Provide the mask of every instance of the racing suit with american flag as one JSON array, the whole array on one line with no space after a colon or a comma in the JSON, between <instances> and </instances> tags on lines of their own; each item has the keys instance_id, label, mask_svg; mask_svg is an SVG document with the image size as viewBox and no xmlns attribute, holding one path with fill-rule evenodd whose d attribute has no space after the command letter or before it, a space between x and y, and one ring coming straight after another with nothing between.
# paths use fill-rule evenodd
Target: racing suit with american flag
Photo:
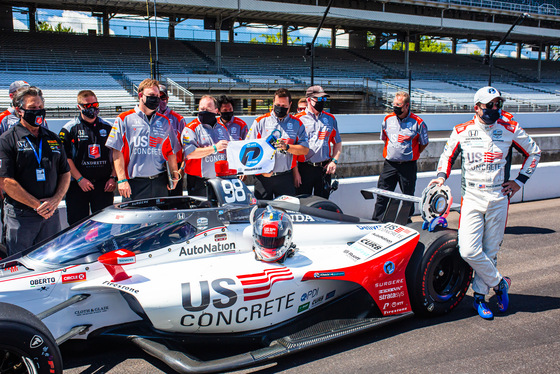
<instances>
[{"instance_id":1,"label":"racing suit with american flag","mask_svg":"<svg viewBox=\"0 0 560 374\"><path fill-rule=\"evenodd\" d=\"M525 156L525 160L515 181L521 188L533 173L540 159L540 149L530 136L522 129L509 113L502 111L501 117L493 124L485 124L476 117L465 123L455 126L440 158L437 169L438 177L448 178L454 161L461 153L462 169L462 197L459 227L459 244L461 256L475 271L473 291L480 294L487 294L490 287L496 286L502 278L496 267L497 255L504 236L510 197L502 193L502 184L510 180L510 171L513 147Z\"/></svg>"}]
</instances>

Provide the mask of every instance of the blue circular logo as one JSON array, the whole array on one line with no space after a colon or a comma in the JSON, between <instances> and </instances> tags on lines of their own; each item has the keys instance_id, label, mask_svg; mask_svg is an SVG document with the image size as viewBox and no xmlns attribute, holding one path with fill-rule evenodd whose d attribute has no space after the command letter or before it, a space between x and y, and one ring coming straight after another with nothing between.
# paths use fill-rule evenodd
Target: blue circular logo
<instances>
[{"instance_id":1,"label":"blue circular logo","mask_svg":"<svg viewBox=\"0 0 560 374\"><path fill-rule=\"evenodd\" d=\"M241 163L247 167L253 167L257 165L261 160L263 156L264 152L260 144L256 142L251 142L244 145L239 154L240 159Z\"/></svg>"},{"instance_id":2,"label":"blue circular logo","mask_svg":"<svg viewBox=\"0 0 560 374\"><path fill-rule=\"evenodd\" d=\"M384 265L384 272L389 275L393 273L395 269L395 264L391 261L387 261Z\"/></svg>"}]
</instances>

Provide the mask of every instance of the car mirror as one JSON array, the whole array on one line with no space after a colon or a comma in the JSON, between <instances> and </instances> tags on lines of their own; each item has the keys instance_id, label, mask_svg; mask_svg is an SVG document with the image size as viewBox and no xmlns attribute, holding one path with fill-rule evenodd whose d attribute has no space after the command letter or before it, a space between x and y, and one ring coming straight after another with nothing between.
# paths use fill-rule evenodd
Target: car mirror
<instances>
[{"instance_id":1,"label":"car mirror","mask_svg":"<svg viewBox=\"0 0 560 374\"><path fill-rule=\"evenodd\" d=\"M126 273L122 267L122 265L127 265L136 263L136 258L135 253L125 249L119 249L107 253L102 255L97 260L105 266L105 267L113 277L113 282L123 281L131 277Z\"/></svg>"}]
</instances>

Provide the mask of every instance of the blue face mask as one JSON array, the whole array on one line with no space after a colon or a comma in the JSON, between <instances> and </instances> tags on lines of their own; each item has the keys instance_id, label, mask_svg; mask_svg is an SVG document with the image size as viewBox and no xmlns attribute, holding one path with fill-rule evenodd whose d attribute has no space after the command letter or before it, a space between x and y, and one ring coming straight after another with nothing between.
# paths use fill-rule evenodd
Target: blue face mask
<instances>
[{"instance_id":1,"label":"blue face mask","mask_svg":"<svg viewBox=\"0 0 560 374\"><path fill-rule=\"evenodd\" d=\"M500 118L501 114L501 109L491 109L485 108L487 109L482 109L483 113L481 116L481 120L485 123L487 124L491 124L495 122Z\"/></svg>"}]
</instances>

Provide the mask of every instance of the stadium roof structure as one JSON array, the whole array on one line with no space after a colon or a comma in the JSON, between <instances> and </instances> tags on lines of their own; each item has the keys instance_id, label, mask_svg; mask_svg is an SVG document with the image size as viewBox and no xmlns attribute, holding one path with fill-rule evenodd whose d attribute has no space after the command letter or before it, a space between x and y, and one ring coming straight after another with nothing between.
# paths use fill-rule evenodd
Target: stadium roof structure
<instances>
[{"instance_id":1,"label":"stadium roof structure","mask_svg":"<svg viewBox=\"0 0 560 374\"><path fill-rule=\"evenodd\" d=\"M522 0L505 1L487 0L442 0L438 1L416 0L384 0L380 1L366 0L335 0L323 27L328 28L344 29L350 32L368 31L385 33L402 32L412 34L454 37L465 39L487 39L500 40L519 16L526 11L531 16L514 29L508 41L530 44L560 44L560 10L549 4L542 3L539 7L522 4ZM174 17L180 19L213 17L219 20L232 19L239 22L254 22L300 26L318 26L329 0L156 0L158 17ZM146 0L39 0L27 4L18 1L0 0L0 3L21 7L27 5L35 7L100 12L110 18L112 14L120 13L146 15ZM150 0L151 8L155 0Z\"/></svg>"}]
</instances>

